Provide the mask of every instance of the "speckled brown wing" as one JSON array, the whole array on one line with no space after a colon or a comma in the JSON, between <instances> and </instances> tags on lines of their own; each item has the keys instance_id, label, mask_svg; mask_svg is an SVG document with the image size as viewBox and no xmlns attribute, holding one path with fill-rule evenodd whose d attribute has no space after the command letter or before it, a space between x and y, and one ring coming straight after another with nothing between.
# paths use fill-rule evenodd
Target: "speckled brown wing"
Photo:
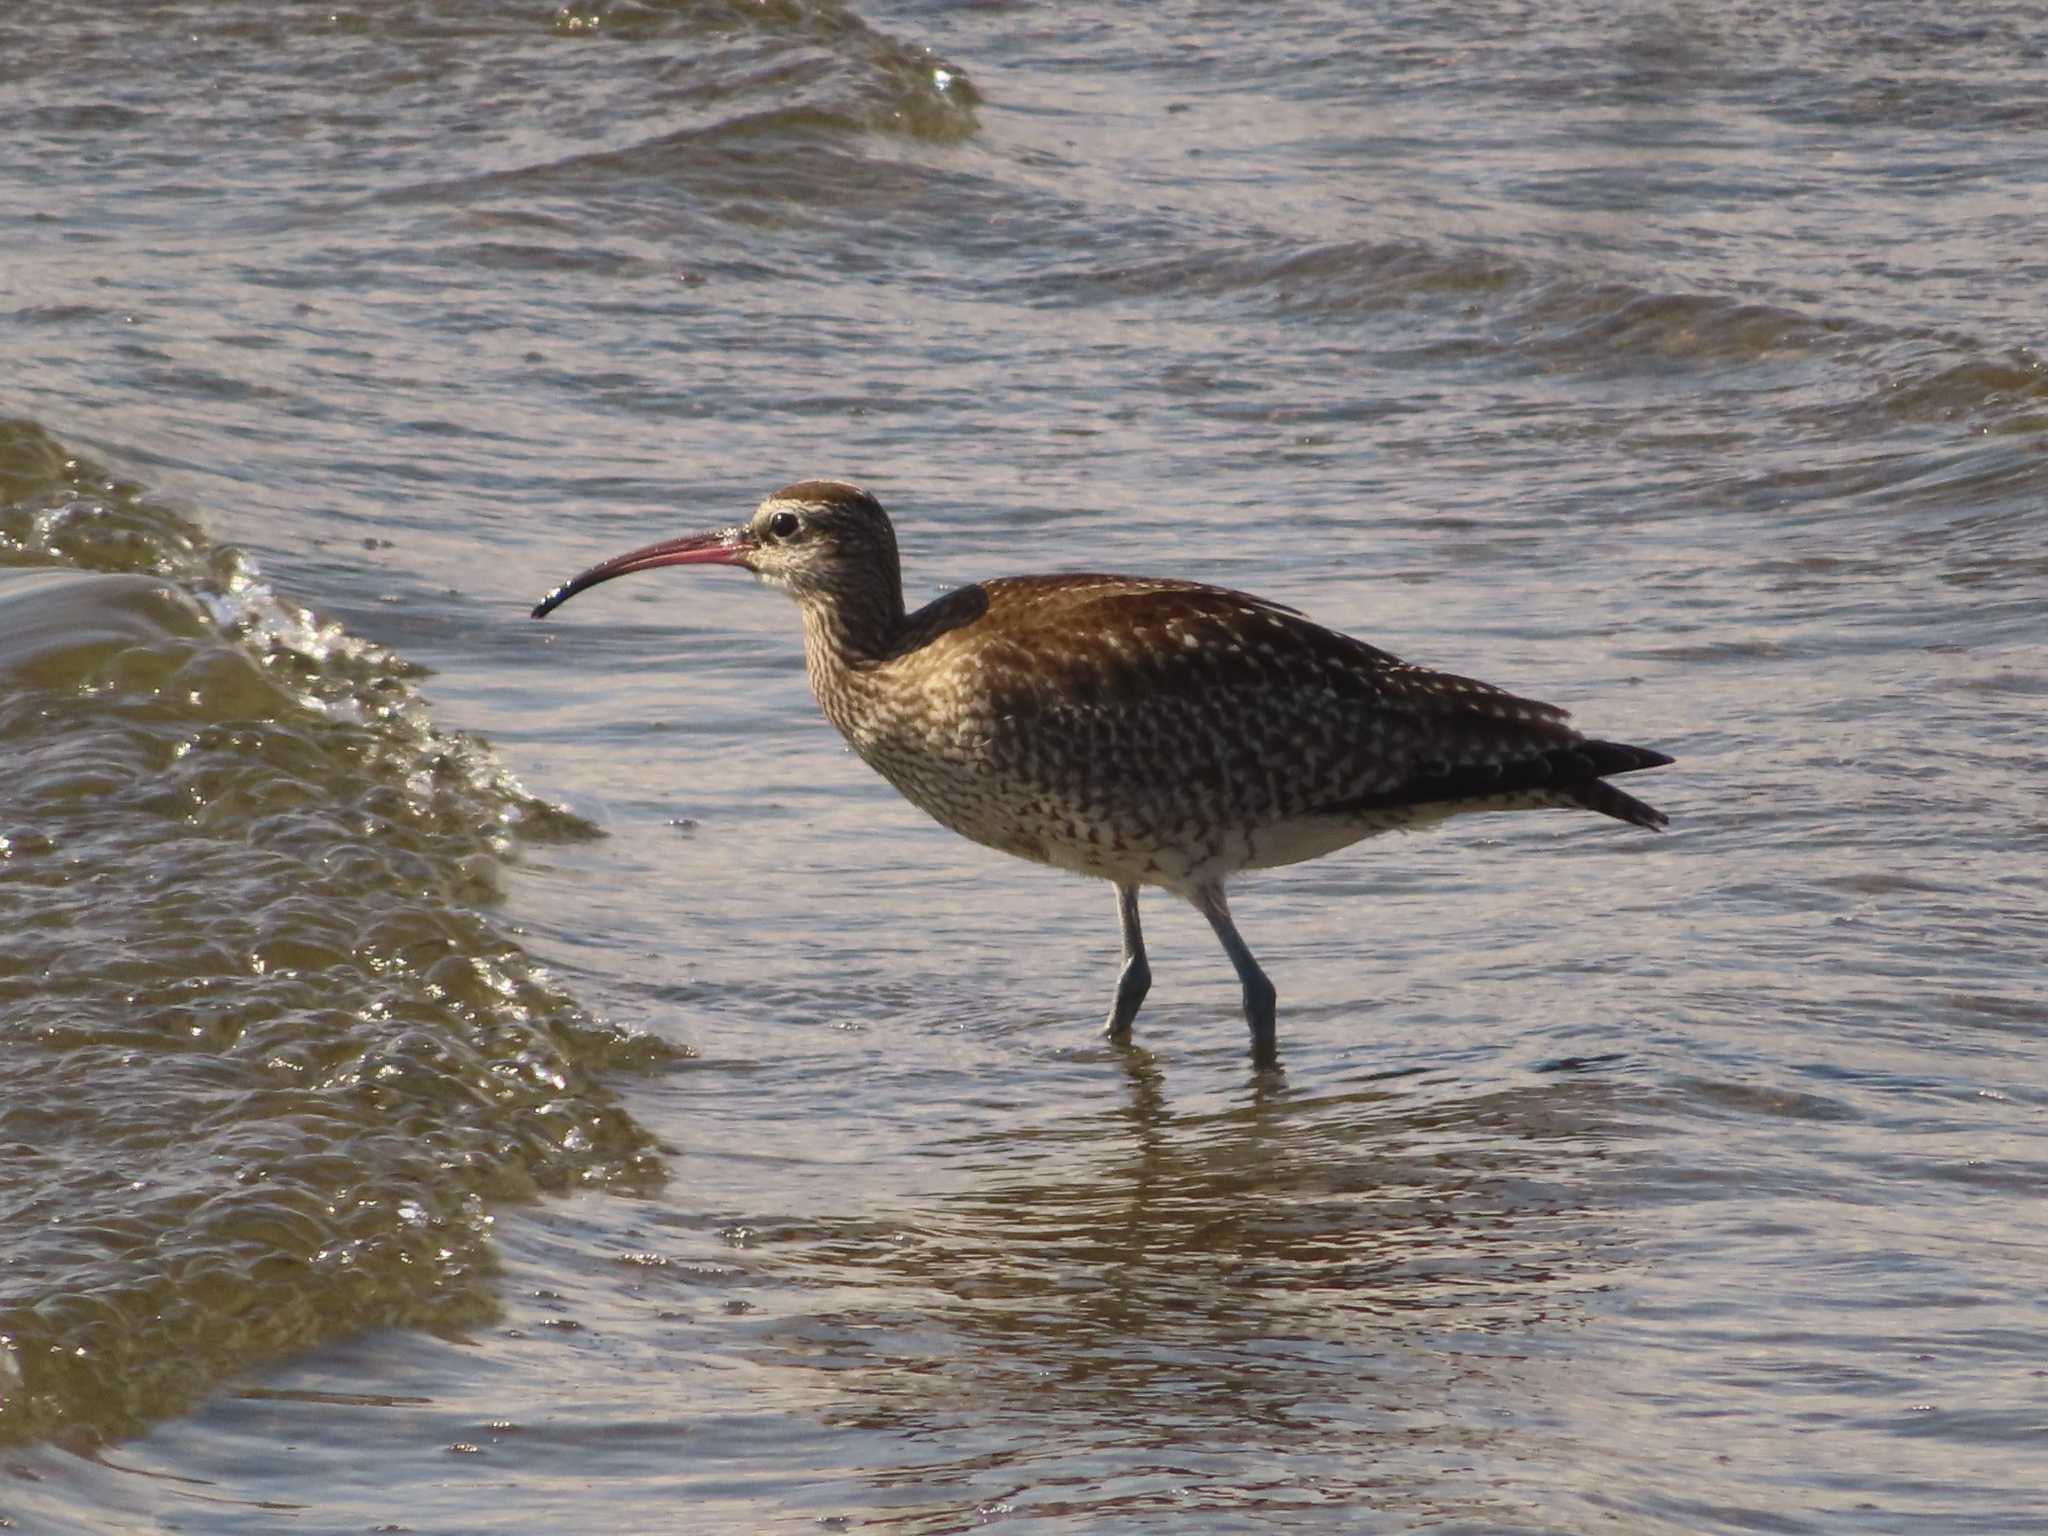
<instances>
[{"instance_id":1,"label":"speckled brown wing","mask_svg":"<svg viewBox=\"0 0 2048 1536\"><path fill-rule=\"evenodd\" d=\"M1649 826L1663 818L1616 790L1586 798L1575 792L1605 774L1665 761L1659 754L1587 741L1566 724L1565 711L1474 680L1421 668L1273 603L1231 590L1183 582L1094 575L1011 578L962 589L912 621L925 661L972 669L957 682L981 695L988 761L1007 776L1064 798L1153 822L1263 826L1299 817L1370 813L1541 790Z\"/></svg>"}]
</instances>

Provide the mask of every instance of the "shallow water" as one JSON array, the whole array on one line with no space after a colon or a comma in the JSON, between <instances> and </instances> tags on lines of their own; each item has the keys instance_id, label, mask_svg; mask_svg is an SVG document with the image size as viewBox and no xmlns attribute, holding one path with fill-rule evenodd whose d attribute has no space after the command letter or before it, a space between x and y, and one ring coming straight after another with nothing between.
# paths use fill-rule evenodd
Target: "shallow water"
<instances>
[{"instance_id":1,"label":"shallow water","mask_svg":"<svg viewBox=\"0 0 2048 1536\"><path fill-rule=\"evenodd\" d=\"M2039 356L2048 71L2030 12L1823 5L1716 13L1456 5L1422 11L672 4L98 4L0 15L0 91L17 147L0 177L0 1151L0 1515L24 1531L966 1529L2023 1532L2048 1524L2043 730L2048 681L2048 385ZM1148 900L1156 986L1129 1054L1099 1041L1117 950L1110 893L958 843L892 797L815 715L788 604L727 573L665 572L602 588L536 626L525 608L595 557L729 520L787 479L859 477L896 512L914 597L993 573L1061 567L1169 571L1250 588L1407 655L1572 706L1586 728L1677 755L1639 790L1675 818L1664 838L1568 816L1477 818L1243 883L1236 911L1281 991L1282 1075L1250 1070L1231 971L1194 915Z\"/></svg>"}]
</instances>

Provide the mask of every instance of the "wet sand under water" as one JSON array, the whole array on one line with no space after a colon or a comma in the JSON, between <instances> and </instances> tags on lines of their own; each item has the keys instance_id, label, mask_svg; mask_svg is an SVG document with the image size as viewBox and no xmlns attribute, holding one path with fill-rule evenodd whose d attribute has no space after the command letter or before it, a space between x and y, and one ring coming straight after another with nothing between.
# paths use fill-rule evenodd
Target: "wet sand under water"
<instances>
[{"instance_id":1,"label":"wet sand under water","mask_svg":"<svg viewBox=\"0 0 2048 1536\"><path fill-rule=\"evenodd\" d=\"M605 4L316 7L85 4L0 19L16 151L0 183L0 1081L0 1516L26 1532L882 1530L2025 1533L2048 1526L2042 701L2048 697L2048 395L2038 351L2047 72L2024 13L1809 6L1731 20L1586 8L1404 12ZM1147 901L1155 987L1129 1052L1098 1038L1117 963L1111 893L955 841L902 804L816 718L787 601L725 572L661 572L610 585L536 626L532 601L596 557L739 517L768 489L814 473L864 480L897 515L913 602L969 579L1057 567L1167 572L1254 590L1406 656L1570 706L1587 730L1664 749L1665 837L1563 815L1476 818L1245 882L1233 908L1281 992L1282 1072L1250 1070L1231 971L1194 913Z\"/></svg>"}]
</instances>

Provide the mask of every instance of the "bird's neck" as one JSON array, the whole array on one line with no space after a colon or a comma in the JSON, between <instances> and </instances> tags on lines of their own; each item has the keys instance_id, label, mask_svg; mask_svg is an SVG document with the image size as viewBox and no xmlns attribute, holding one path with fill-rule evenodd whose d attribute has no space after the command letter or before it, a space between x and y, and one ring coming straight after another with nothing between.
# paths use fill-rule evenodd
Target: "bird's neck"
<instances>
[{"instance_id":1,"label":"bird's neck","mask_svg":"<svg viewBox=\"0 0 2048 1536\"><path fill-rule=\"evenodd\" d=\"M807 678L824 715L865 758L874 749L873 733L877 724L871 704L880 666L905 625L899 589L869 601L803 601L801 605Z\"/></svg>"},{"instance_id":2,"label":"bird's neck","mask_svg":"<svg viewBox=\"0 0 2048 1536\"><path fill-rule=\"evenodd\" d=\"M856 668L888 657L904 629L905 611L899 582L863 587L854 591L808 595L800 599L807 663L815 682L821 671L828 672Z\"/></svg>"}]
</instances>

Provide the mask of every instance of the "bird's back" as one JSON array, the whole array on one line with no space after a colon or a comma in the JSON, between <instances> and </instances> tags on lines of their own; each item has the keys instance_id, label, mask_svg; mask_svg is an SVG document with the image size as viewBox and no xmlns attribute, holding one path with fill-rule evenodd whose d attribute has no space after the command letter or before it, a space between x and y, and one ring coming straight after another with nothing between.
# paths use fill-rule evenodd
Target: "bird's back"
<instances>
[{"instance_id":1,"label":"bird's back","mask_svg":"<svg viewBox=\"0 0 2048 1536\"><path fill-rule=\"evenodd\" d=\"M1263 817L1337 809L1363 796L1393 792L1425 768L1466 766L1576 742L1564 711L1477 681L1416 666L1274 603L1228 589L1147 578L1066 575L996 580L952 595L915 617L901 663L949 683L965 713L987 716L1005 757L1038 755L1047 776L1171 780L1237 799L1236 814ZM982 611L966 623L948 622L975 606ZM1150 776L1131 767L1149 760L1157 770Z\"/></svg>"}]
</instances>

